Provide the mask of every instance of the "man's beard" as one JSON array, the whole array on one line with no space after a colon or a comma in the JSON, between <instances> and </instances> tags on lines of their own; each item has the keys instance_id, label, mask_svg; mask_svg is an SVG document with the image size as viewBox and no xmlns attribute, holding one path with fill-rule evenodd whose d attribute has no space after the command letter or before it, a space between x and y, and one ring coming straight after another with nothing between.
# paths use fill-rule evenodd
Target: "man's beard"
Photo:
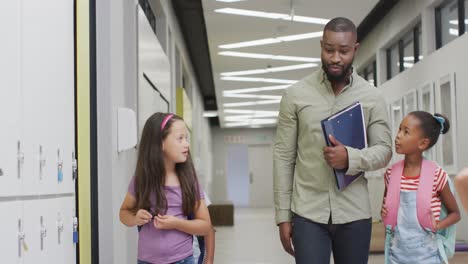
<instances>
[{"instance_id":1,"label":"man's beard","mask_svg":"<svg viewBox=\"0 0 468 264\"><path fill-rule=\"evenodd\" d=\"M322 62L322 68L327 76L328 80L331 82L347 82L347 79L352 70L352 65L353 61L349 64L343 66L343 70L341 74L339 75L335 75L330 73L327 67L328 65L323 62L323 59Z\"/></svg>"}]
</instances>

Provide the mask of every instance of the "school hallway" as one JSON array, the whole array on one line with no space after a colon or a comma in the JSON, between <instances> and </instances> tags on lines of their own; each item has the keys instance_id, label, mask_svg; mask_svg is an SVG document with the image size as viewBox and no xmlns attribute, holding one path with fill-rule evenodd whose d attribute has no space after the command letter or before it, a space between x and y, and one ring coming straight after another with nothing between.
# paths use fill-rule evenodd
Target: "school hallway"
<instances>
[{"instance_id":1,"label":"school hallway","mask_svg":"<svg viewBox=\"0 0 468 264\"><path fill-rule=\"evenodd\" d=\"M467 63L468 31L468 0L117 0L0 0L0 111L0 264L136 264L139 253L139 234L132 214L127 214L131 228L121 222L121 208L136 170L142 145L145 122L156 113L170 118L156 126L155 132L169 131L174 115L186 122L181 128L188 147L182 154L190 157L198 184L212 202L208 209L216 229L215 264L291 264L295 261L282 249L274 212L274 175L297 188L311 188L301 192L303 204L325 206L348 205L344 219L361 210L378 222L384 193L384 168L374 171L359 167L365 173L346 195L339 191L323 150L326 144L320 121L348 106L347 102L365 94L352 88L355 79L381 102L360 100L363 106L362 125L382 124L384 133L362 133L385 135L387 155L392 148L393 156L387 167L403 158L391 147L403 118L415 110L445 114L451 127L424 156L440 165L451 179L468 164L468 71ZM342 50L342 44L333 52L338 58L347 53L348 63L343 61L341 83L349 87L336 94L331 89L323 99L317 85L318 94L292 96L300 102L286 112L279 105L286 91L314 72L326 74L328 50L320 45L326 31L342 34L323 27L340 16L352 24L352 50ZM449 263L468 264L468 211L464 211L456 194L462 220L456 224L459 251ZM369 263L383 264L383 229L375 229L373 241ZM155 250L154 244L146 243L152 263L164 253L175 258L164 260L169 263L179 257L176 246ZM280 194L285 217L290 204L289 191L275 189ZM183 254L190 255L190 235L187 231ZM376 155L362 155L359 163L366 163ZM282 158L285 174L275 165ZM285 122L291 125L277 136L277 128L285 127ZM282 155L278 143L288 145ZM158 134L146 138L165 140ZM359 198L359 202L350 198L349 193ZM371 122L375 116L380 116L379 122ZM312 165L300 167L302 161ZM354 149L354 154L367 152Z\"/></svg>"},{"instance_id":2,"label":"school hallway","mask_svg":"<svg viewBox=\"0 0 468 264\"><path fill-rule=\"evenodd\" d=\"M215 259L217 263L230 264L295 264L294 259L283 250L279 237L278 229L274 223L274 208L235 208L234 221L235 225L232 227L215 227L216 231L216 242ZM452 264L464 264L468 263L468 253L457 253L454 258L449 262ZM383 254L370 254L368 264L384 264L384 258ZM334 263L332 256L330 264Z\"/></svg>"}]
</instances>

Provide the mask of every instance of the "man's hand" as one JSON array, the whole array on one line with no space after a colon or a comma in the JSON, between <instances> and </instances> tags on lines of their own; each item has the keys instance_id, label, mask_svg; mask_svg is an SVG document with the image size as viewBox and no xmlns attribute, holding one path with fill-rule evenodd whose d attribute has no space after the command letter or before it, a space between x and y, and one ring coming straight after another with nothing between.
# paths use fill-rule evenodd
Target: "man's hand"
<instances>
[{"instance_id":1,"label":"man's hand","mask_svg":"<svg viewBox=\"0 0 468 264\"><path fill-rule=\"evenodd\" d=\"M294 256L294 251L292 243L292 224L289 222L284 222L279 224L279 228L280 238L282 245L286 252L293 256Z\"/></svg>"},{"instance_id":2,"label":"man's hand","mask_svg":"<svg viewBox=\"0 0 468 264\"><path fill-rule=\"evenodd\" d=\"M343 169L348 168L348 154L346 149L344 145L331 135L329 135L329 139L331 143L334 146L328 147L328 146L323 148L324 157L328 165L335 169Z\"/></svg>"}]
</instances>

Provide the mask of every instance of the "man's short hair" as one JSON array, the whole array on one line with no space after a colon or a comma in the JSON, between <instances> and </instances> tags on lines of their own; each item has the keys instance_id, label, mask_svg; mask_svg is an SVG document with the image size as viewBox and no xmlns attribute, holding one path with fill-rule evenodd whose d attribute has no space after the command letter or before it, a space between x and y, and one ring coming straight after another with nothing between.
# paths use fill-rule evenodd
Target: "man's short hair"
<instances>
[{"instance_id":1,"label":"man's short hair","mask_svg":"<svg viewBox=\"0 0 468 264\"><path fill-rule=\"evenodd\" d=\"M343 32L351 32L357 36L357 32L355 24L350 20L346 18L342 17L336 17L338 18L334 18L328 22L325 26L324 31Z\"/></svg>"}]
</instances>

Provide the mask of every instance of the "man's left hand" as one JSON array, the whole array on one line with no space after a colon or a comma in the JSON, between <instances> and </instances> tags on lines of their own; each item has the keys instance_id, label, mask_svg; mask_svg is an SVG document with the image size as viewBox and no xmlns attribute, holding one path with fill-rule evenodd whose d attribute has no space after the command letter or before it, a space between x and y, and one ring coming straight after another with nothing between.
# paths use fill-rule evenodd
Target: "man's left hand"
<instances>
[{"instance_id":1,"label":"man's left hand","mask_svg":"<svg viewBox=\"0 0 468 264\"><path fill-rule=\"evenodd\" d=\"M324 157L329 166L330 166L335 169L343 169L348 168L348 154L346 149L344 145L340 142L333 136L329 134L329 140L333 146L329 147L328 146L323 148Z\"/></svg>"}]
</instances>

